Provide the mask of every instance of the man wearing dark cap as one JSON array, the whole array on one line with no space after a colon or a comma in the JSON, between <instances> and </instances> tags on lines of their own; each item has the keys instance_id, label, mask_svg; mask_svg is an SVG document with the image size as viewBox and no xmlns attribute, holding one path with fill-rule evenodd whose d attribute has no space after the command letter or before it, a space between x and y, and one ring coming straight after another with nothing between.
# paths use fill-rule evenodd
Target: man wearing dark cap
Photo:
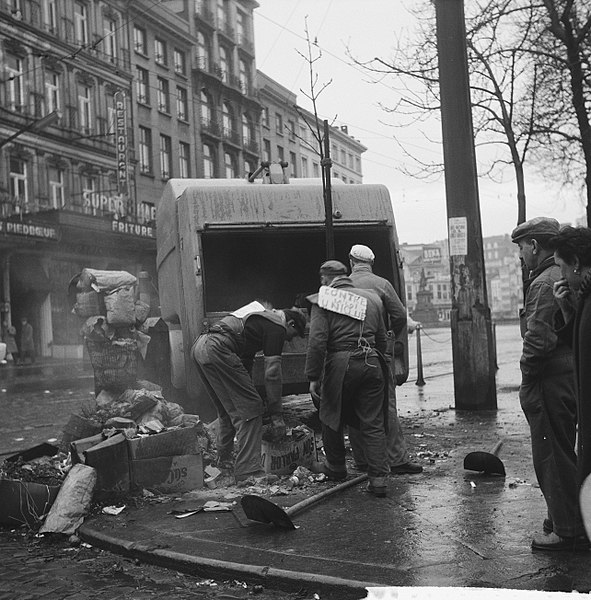
<instances>
[{"instance_id":1,"label":"man wearing dark cap","mask_svg":"<svg viewBox=\"0 0 591 600\"><path fill-rule=\"evenodd\" d=\"M372 265L375 259L374 253L368 246L357 244L352 246L349 255L351 270L350 279L356 287L375 291L380 298L383 306L382 313L387 328L396 336L402 333L407 324L407 315L406 310L390 281L373 273ZM423 471L422 465L410 461L407 447L397 411L396 392L396 383L393 371L394 367L394 357L387 355L389 366L388 375L389 419L387 441L388 456L391 472L395 474L417 474ZM349 436L354 458L358 468L364 470L366 466L363 449L358 439L358 431L350 429Z\"/></svg>"},{"instance_id":2,"label":"man wearing dark cap","mask_svg":"<svg viewBox=\"0 0 591 600\"><path fill-rule=\"evenodd\" d=\"M573 371L573 361L570 348L559 340L553 326L554 314L559 308L553 293L553 284L561 278L560 270L554 261L550 240L561 229L557 220L538 216L521 224L512 231L512 241L519 245L519 255L530 275L524 280L524 308L519 312L523 347L520 363L522 378L519 394L521 406L530 427L534 469L547 505L548 514L543 523L543 532L533 537L532 548L540 550L568 550L587 549L589 545L579 510L575 447L576 425L576 410Z\"/></svg>"},{"instance_id":3,"label":"man wearing dark cap","mask_svg":"<svg viewBox=\"0 0 591 600\"><path fill-rule=\"evenodd\" d=\"M278 441L285 437L286 429L282 414L281 392L282 388L282 351L284 342L292 339L297 335L304 337L306 318L298 309L276 310L254 301L220 320L196 340L192 350L192 356L202 377L207 384L218 414L219 426L217 441L218 466L227 467L234 450L234 438L237 437L237 449L234 466L234 474L237 482L264 474L262 468L261 449L265 406L253 383L251 376L255 353L262 351L264 356L264 375L267 411L271 418L271 441Z\"/></svg>"},{"instance_id":4,"label":"man wearing dark cap","mask_svg":"<svg viewBox=\"0 0 591 600\"><path fill-rule=\"evenodd\" d=\"M322 427L323 446L326 459L320 468L330 479L341 480L347 476L343 428L348 425L360 430L367 460L369 481L368 491L379 497L386 497L388 469L385 434L387 401L384 385L386 364L382 364L378 351L382 353L386 350L386 334L380 299L372 291L355 288L347 275L347 268L340 262L332 260L324 263L320 268L321 287L319 293L308 297L312 305L309 337L305 371L310 383L310 392L313 398L319 398L319 414Z\"/></svg>"}]
</instances>

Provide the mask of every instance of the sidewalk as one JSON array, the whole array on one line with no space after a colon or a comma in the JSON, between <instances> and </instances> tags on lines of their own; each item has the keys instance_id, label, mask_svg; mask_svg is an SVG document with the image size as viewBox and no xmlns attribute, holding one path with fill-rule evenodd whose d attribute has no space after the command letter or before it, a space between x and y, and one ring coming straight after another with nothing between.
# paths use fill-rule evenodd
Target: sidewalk
<instances>
[{"instance_id":1,"label":"sidewalk","mask_svg":"<svg viewBox=\"0 0 591 600\"><path fill-rule=\"evenodd\" d=\"M421 475L392 476L387 499L378 499L364 492L365 483L342 491L293 517L297 530L291 531L249 521L240 506L239 496L250 491L231 487L224 491L234 493L237 504L231 513L203 513L177 520L169 511L195 507L207 500L222 500L219 490L197 490L165 503L154 503L137 509L127 508L118 516L101 515L88 519L79 530L83 541L145 561L207 577L244 580L282 589L317 592L321 599L365 598L367 586L396 586L396 593L385 598L442 598L426 590L415 596L420 586L464 589L453 593L456 598L520 598L516 590L540 590L534 597L550 597L544 590L588 592L591 588L591 553L565 553L531 552L531 534L540 531L546 507L532 470L528 428L516 398L520 373L514 356L504 356L497 375L498 411L469 412L454 410L452 375L426 376L426 385L418 388L411 379L398 390L399 410L408 443L425 470ZM487 476L463 470L463 457L473 450L489 451L500 438L504 443L500 455L507 471L506 477ZM311 402L301 395L286 400L286 410L300 413L312 410ZM301 494L268 498L283 509L304 499ZM480 588L504 588L493 593Z\"/></svg>"}]
</instances>

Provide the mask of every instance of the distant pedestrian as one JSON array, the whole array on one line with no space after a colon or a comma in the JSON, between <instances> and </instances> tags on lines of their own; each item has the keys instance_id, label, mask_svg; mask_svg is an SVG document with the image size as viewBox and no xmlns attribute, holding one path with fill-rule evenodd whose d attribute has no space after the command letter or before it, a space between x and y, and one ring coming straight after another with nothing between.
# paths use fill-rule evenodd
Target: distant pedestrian
<instances>
[{"instance_id":1,"label":"distant pedestrian","mask_svg":"<svg viewBox=\"0 0 591 600\"><path fill-rule=\"evenodd\" d=\"M559 338L553 325L554 315L558 310L558 302L554 295L554 285L561 277L560 268L555 262L550 240L560 231L559 223L555 219L537 217L519 225L512 231L512 241L518 245L520 257L529 271L529 276L524 282L524 307L519 314L523 346L520 364L522 378L519 394L521 406L530 427L533 463L538 481L546 502L548 514L543 524L543 533L533 536L532 548L540 550L571 550L588 549L589 545L579 508L577 473L577 458L574 450L576 433L576 405L573 372L573 357L569 346Z\"/></svg>"},{"instance_id":2,"label":"distant pedestrian","mask_svg":"<svg viewBox=\"0 0 591 600\"><path fill-rule=\"evenodd\" d=\"M35 350L33 332L33 327L28 321L27 317L21 317L21 328L19 338L19 363L23 365L28 357L33 365L35 362Z\"/></svg>"},{"instance_id":3,"label":"distant pedestrian","mask_svg":"<svg viewBox=\"0 0 591 600\"><path fill-rule=\"evenodd\" d=\"M379 297L372 291L355 288L347 274L346 265L331 259L320 267L321 286L319 293L308 297L312 307L305 371L310 383L311 397L319 399L319 407L325 462L314 466L317 471L324 472L331 480L343 480L347 475L344 436L344 426L352 426L361 432L369 479L368 491L379 497L386 497L389 468L387 460L385 429L386 423L387 399L384 389L386 364L379 356L386 350L386 334Z\"/></svg>"},{"instance_id":4,"label":"distant pedestrian","mask_svg":"<svg viewBox=\"0 0 591 600\"><path fill-rule=\"evenodd\" d=\"M554 284L554 294L561 308L557 321L559 336L564 338L572 347L574 355L575 379L575 388L578 394L578 438L577 451L578 481L580 485L591 472L591 371L589 367L591 363L591 229L584 227L579 228L565 227L551 241L554 248L554 257L561 271L562 278Z\"/></svg>"},{"instance_id":5,"label":"distant pedestrian","mask_svg":"<svg viewBox=\"0 0 591 600\"><path fill-rule=\"evenodd\" d=\"M409 318L406 310L390 281L373 273L374 253L370 248L364 245L354 245L350 251L349 257L351 269L350 279L355 287L374 291L379 296L383 306L383 318L391 340L402 333L410 320L414 332L417 323ZM387 446L390 469L393 474L417 474L423 472L423 467L416 463L411 462L397 411L396 388L396 380L394 372L394 358L393 353L391 349L386 355L389 367L388 372L388 396L389 400ZM367 467L359 432L353 428L349 428L349 437L355 462L358 468L365 471Z\"/></svg>"},{"instance_id":6,"label":"distant pedestrian","mask_svg":"<svg viewBox=\"0 0 591 600\"><path fill-rule=\"evenodd\" d=\"M8 321L4 320L2 323L2 339L6 346L6 361L13 361L16 363L18 360L18 349L16 341L16 329L14 326L10 325Z\"/></svg>"}]
</instances>

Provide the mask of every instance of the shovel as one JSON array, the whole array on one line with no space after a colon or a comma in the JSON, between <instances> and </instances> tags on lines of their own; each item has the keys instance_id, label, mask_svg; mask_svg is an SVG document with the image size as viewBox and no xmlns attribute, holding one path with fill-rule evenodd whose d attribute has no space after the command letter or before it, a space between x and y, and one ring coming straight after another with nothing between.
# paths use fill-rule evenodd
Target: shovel
<instances>
[{"instance_id":1,"label":"shovel","mask_svg":"<svg viewBox=\"0 0 591 600\"><path fill-rule=\"evenodd\" d=\"M368 474L363 474L308 498L284 510L272 502L259 496L251 495L244 495L241 500L241 505L247 517L251 520L266 523L271 523L284 529L294 529L296 528L290 517L301 512L305 509L323 499L345 489L353 486L364 481L368 478Z\"/></svg>"},{"instance_id":2,"label":"shovel","mask_svg":"<svg viewBox=\"0 0 591 600\"><path fill-rule=\"evenodd\" d=\"M474 471L482 472L486 474L496 474L504 476L506 475L504 465L497 455L501 448L503 443L502 441L498 441L489 454L489 452L478 451L469 453L464 459L464 469Z\"/></svg>"}]
</instances>

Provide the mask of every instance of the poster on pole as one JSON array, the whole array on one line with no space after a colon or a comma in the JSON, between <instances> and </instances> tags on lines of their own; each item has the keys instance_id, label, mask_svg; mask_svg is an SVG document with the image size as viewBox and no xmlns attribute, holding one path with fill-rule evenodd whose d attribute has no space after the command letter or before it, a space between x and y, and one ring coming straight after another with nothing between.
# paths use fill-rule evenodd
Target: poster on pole
<instances>
[{"instance_id":1,"label":"poster on pole","mask_svg":"<svg viewBox=\"0 0 591 600\"><path fill-rule=\"evenodd\" d=\"M464 255L462 256L468 255L467 230L467 217L453 217L448 219L449 250L450 256Z\"/></svg>"}]
</instances>

